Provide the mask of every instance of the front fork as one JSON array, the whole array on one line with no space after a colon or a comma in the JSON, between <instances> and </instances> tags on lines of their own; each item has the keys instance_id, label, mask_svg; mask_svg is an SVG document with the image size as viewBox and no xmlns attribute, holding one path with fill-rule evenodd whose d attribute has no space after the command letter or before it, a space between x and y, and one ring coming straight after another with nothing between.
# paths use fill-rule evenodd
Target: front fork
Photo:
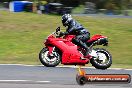
<instances>
[{"instance_id":1,"label":"front fork","mask_svg":"<svg viewBox=\"0 0 132 88\"><path fill-rule=\"evenodd\" d=\"M51 55L55 49L55 47L51 46L49 46L47 47L49 51L48 54L49 55Z\"/></svg>"}]
</instances>

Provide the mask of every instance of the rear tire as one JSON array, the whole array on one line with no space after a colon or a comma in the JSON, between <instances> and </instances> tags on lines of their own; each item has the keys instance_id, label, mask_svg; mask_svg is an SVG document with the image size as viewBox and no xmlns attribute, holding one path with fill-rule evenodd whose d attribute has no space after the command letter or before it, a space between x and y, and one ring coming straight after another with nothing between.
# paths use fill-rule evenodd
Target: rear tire
<instances>
[{"instance_id":1,"label":"rear tire","mask_svg":"<svg viewBox=\"0 0 132 88\"><path fill-rule=\"evenodd\" d=\"M47 67L54 67L58 65L60 63L61 59L61 56L56 50L55 54L57 54L52 56L55 58L52 58L48 57L48 51L49 53L48 48L47 49L46 47L42 49L39 54L39 59L42 64Z\"/></svg>"},{"instance_id":2,"label":"rear tire","mask_svg":"<svg viewBox=\"0 0 132 88\"><path fill-rule=\"evenodd\" d=\"M102 64L102 62L100 60L96 58L97 59L93 58L90 60L90 61L92 65L93 66L97 69L102 69L102 70L106 69L110 67L112 63L112 57L110 53L106 50L102 48L97 48L95 49L94 49L99 56L99 54L103 54L107 57L105 58L109 61L105 64Z\"/></svg>"}]
</instances>

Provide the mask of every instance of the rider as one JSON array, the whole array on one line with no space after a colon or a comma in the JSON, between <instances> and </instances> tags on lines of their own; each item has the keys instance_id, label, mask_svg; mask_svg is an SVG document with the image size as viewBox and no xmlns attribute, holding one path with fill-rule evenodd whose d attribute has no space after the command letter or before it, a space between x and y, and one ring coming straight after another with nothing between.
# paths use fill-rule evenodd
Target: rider
<instances>
[{"instance_id":1,"label":"rider","mask_svg":"<svg viewBox=\"0 0 132 88\"><path fill-rule=\"evenodd\" d=\"M77 45L85 49L86 51L86 53L84 53L84 57L87 58L89 57L88 53L89 55L89 49L86 44L85 42L89 40L90 38L90 34L88 30L87 30L80 24L72 18L70 14L64 14L62 17L62 22L63 26L67 27L67 28L66 32L61 32L60 35L65 35L70 34L75 35L75 38L72 39L72 42Z\"/></svg>"}]
</instances>

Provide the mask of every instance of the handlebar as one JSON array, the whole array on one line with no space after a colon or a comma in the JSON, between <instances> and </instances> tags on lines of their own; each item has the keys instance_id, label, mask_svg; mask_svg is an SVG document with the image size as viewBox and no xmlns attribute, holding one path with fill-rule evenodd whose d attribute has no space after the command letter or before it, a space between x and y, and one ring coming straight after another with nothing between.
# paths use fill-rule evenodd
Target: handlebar
<instances>
[{"instance_id":1,"label":"handlebar","mask_svg":"<svg viewBox=\"0 0 132 88\"><path fill-rule=\"evenodd\" d=\"M57 26L56 33L60 31L60 27L58 27Z\"/></svg>"},{"instance_id":2,"label":"handlebar","mask_svg":"<svg viewBox=\"0 0 132 88\"><path fill-rule=\"evenodd\" d=\"M55 32L53 34L57 37L61 37L60 34L60 30L61 32L60 27L61 26L57 27Z\"/></svg>"}]
</instances>

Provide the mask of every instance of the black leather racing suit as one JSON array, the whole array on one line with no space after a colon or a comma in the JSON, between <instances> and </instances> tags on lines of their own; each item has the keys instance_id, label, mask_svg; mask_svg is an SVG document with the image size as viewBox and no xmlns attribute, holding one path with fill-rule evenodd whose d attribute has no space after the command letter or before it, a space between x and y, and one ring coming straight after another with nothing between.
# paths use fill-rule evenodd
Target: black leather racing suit
<instances>
[{"instance_id":1,"label":"black leather racing suit","mask_svg":"<svg viewBox=\"0 0 132 88\"><path fill-rule=\"evenodd\" d=\"M72 39L72 42L77 45L85 49L86 51L86 53L84 55L86 56L87 55L89 50L85 42L87 42L90 38L90 34L88 30L87 30L80 24L76 21L75 20L71 20L68 25L68 27L65 33L63 34L69 34L76 35L75 38Z\"/></svg>"}]
</instances>

